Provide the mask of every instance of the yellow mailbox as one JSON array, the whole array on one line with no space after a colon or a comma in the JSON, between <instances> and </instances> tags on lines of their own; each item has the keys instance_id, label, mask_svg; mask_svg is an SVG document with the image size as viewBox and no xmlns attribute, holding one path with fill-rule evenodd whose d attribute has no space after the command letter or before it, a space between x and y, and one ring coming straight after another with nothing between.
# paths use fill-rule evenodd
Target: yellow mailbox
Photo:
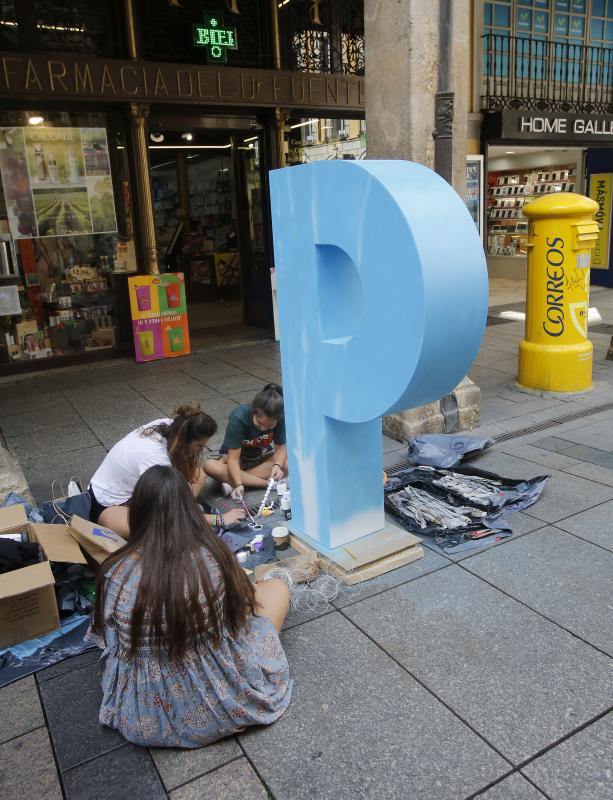
<instances>
[{"instance_id":1,"label":"yellow mailbox","mask_svg":"<svg viewBox=\"0 0 613 800\"><path fill-rule=\"evenodd\" d=\"M591 253L597 240L598 226L593 217L598 208L597 203L581 195L570 193L556 193L538 199L525 205L522 212L529 218L528 260L525 335L519 346L519 384L530 388L562 392L575 392L589 389L592 384L592 345L587 336L590 261Z\"/></svg>"}]
</instances>

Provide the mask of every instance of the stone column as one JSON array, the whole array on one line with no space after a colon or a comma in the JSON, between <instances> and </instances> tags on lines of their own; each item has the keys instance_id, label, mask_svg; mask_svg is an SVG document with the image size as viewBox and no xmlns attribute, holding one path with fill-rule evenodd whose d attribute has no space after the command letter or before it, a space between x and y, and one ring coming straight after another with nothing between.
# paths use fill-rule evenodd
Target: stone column
<instances>
[{"instance_id":1,"label":"stone column","mask_svg":"<svg viewBox=\"0 0 613 800\"><path fill-rule=\"evenodd\" d=\"M441 87L439 76L441 35L439 0L395 0L365 0L366 80L366 119L367 159L406 159L434 168L436 116L436 96ZM469 0L454 0L450 3L452 15L448 57L451 68L450 89L453 94L453 118L452 183L458 194L465 197L469 64ZM451 395L424 407L394 414L384 419L384 431L394 438L403 440L423 432L447 432L470 429L479 425L480 390L466 377ZM446 121L439 119L439 126Z\"/></svg>"},{"instance_id":2,"label":"stone column","mask_svg":"<svg viewBox=\"0 0 613 800\"><path fill-rule=\"evenodd\" d=\"M149 104L141 103L130 103L127 109L130 122L130 145L133 158L132 167L132 175L134 180L133 195L135 209L140 221L139 229L141 246L145 261L145 269L148 274L159 274L153 201L151 189L150 172L146 123L150 110ZM139 55L133 0L124 0L123 6L128 56L135 61Z\"/></svg>"},{"instance_id":3,"label":"stone column","mask_svg":"<svg viewBox=\"0 0 613 800\"><path fill-rule=\"evenodd\" d=\"M146 123L150 109L149 104L139 103L129 104L131 144L134 159L133 164L133 175L135 182L135 199L140 221L141 243L144 254L146 271L150 274L159 274L154 213L150 177Z\"/></svg>"}]
</instances>

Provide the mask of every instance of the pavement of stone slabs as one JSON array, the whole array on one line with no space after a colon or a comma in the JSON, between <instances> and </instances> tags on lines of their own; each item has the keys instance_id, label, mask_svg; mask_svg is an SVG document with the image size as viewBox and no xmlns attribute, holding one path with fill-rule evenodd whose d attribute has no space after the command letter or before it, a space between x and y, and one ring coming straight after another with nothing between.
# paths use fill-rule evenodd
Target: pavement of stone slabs
<instances>
[{"instance_id":1,"label":"pavement of stone slabs","mask_svg":"<svg viewBox=\"0 0 613 800\"><path fill-rule=\"evenodd\" d=\"M613 615L610 598L613 576L613 411L592 411L612 400L613 362L603 361L610 335L594 331L596 387L590 394L561 398L525 391L515 384L517 343L523 326L499 315L510 306L492 310L482 349L471 374L483 390L483 419L478 434L510 437L470 463L510 477L552 476L539 503L511 517L515 536L486 550L451 557L425 539L424 558L342 593L326 610L289 614L282 636L296 687L287 713L270 728L254 729L198 750L141 749L97 723L100 691L96 653L85 653L0 689L0 785L6 798L146 798L259 800L346 799L483 800L610 800L613 796ZM86 483L112 443L142 422L171 413L180 402L199 402L219 420L220 431L210 445L219 447L227 414L269 380L281 380L278 347L270 341L205 352L167 363L136 365L124 360L0 382L0 431L19 458L37 502L50 498L53 477L65 482L74 474ZM406 446L383 437L384 464L388 469L406 459ZM599 291L592 296L605 322L613 323L613 292ZM256 506L262 493L252 493L249 501Z\"/></svg>"}]
</instances>

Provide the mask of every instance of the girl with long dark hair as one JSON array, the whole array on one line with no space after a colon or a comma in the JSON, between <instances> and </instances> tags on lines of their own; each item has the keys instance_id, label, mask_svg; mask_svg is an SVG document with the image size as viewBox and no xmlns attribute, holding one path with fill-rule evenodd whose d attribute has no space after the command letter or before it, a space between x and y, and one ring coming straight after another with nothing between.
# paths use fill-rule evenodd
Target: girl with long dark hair
<instances>
[{"instance_id":1,"label":"girl with long dark hair","mask_svg":"<svg viewBox=\"0 0 613 800\"><path fill-rule=\"evenodd\" d=\"M183 475L196 498L206 479L206 474L201 466L202 452L217 429L217 422L198 407L183 405L177 409L174 419L166 418L155 420L140 427L128 434L113 446L92 478L88 489L91 499L90 519L114 531L126 539L130 534L128 519L128 505L137 481L146 469L154 465L172 465ZM230 511L222 517L218 515L208 515L207 520L211 525L225 527L232 525L244 518L245 512L241 509Z\"/></svg>"},{"instance_id":2,"label":"girl with long dark hair","mask_svg":"<svg viewBox=\"0 0 613 800\"><path fill-rule=\"evenodd\" d=\"M152 466L139 478L129 506L130 542L101 565L97 580L92 633L104 651L101 659L103 696L99 723L119 731L128 741L144 746L199 747L255 724L270 724L283 714L291 699L292 683L278 634L288 609L289 593L285 582L274 578L253 586L226 545L216 537L205 520L183 476L171 466Z\"/></svg>"}]
</instances>

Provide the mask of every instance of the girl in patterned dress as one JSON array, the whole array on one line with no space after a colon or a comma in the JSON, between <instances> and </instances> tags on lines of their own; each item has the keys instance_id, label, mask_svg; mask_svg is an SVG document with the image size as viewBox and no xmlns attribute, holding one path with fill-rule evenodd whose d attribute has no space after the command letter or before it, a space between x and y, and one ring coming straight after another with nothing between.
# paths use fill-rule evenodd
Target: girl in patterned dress
<instances>
[{"instance_id":1,"label":"girl in patterned dress","mask_svg":"<svg viewBox=\"0 0 613 800\"><path fill-rule=\"evenodd\" d=\"M130 542L104 562L98 575L91 637L102 647L101 670L103 697L99 718L101 724L119 731L128 741L144 746L198 747L242 730L251 725L270 724L280 717L289 705L293 685L278 634L288 610L289 594L284 582L274 578L252 586L227 546L213 534L181 473L171 466L152 466L138 480L129 506Z\"/></svg>"}]
</instances>

